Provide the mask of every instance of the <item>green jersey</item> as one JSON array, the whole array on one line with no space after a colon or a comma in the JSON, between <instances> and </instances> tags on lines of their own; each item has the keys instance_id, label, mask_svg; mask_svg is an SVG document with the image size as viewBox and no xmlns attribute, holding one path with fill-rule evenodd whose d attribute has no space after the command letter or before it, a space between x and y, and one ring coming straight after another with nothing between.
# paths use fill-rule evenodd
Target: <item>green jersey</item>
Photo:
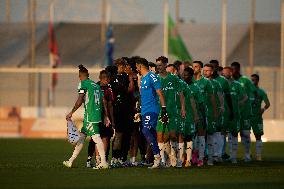
<instances>
[{"instance_id":1,"label":"green jersey","mask_svg":"<svg viewBox=\"0 0 284 189\"><path fill-rule=\"evenodd\" d=\"M170 73L167 73L167 76L164 78L163 79L160 75L159 77L161 82L161 85L167 109L167 113L170 115L174 115L178 113L177 111L178 109L177 104L180 99L176 97L178 93L182 92L182 89L180 79L176 76Z\"/></svg>"},{"instance_id":2,"label":"green jersey","mask_svg":"<svg viewBox=\"0 0 284 189\"><path fill-rule=\"evenodd\" d=\"M181 79L179 79L180 84L180 88L181 92L184 92L187 88L187 83L185 83L185 81ZM180 111L181 107L181 104L179 98L180 98L179 95L179 93L175 94L178 96L176 98L178 99L177 102L177 107Z\"/></svg>"},{"instance_id":3,"label":"green jersey","mask_svg":"<svg viewBox=\"0 0 284 189\"><path fill-rule=\"evenodd\" d=\"M221 76L219 76L214 79L216 80L220 83L223 93L224 97L224 101L225 115L228 111L228 107L229 109L228 104L226 99L226 95L230 95L230 86L228 81L225 77Z\"/></svg>"},{"instance_id":4,"label":"green jersey","mask_svg":"<svg viewBox=\"0 0 284 189\"><path fill-rule=\"evenodd\" d=\"M258 116L262 117L261 116L261 112L260 114L261 106L262 102L264 101L268 101L268 98L266 92L262 89L258 87L256 87L257 91L257 95L258 94L254 101L253 101L252 105L253 115Z\"/></svg>"},{"instance_id":5,"label":"green jersey","mask_svg":"<svg viewBox=\"0 0 284 189\"><path fill-rule=\"evenodd\" d=\"M243 88L249 99L250 100L246 102L244 106L241 107L241 109L242 115L251 116L253 112L252 113L252 109L251 105L254 100L255 100L256 88L253 84L250 79L245 76L241 76L237 81L239 81Z\"/></svg>"},{"instance_id":6,"label":"green jersey","mask_svg":"<svg viewBox=\"0 0 284 189\"><path fill-rule=\"evenodd\" d=\"M220 93L223 97L223 92L222 88L220 84L217 80L213 79L211 80L210 80L214 88L214 93L216 101L217 108L220 108L221 106L221 102L219 96Z\"/></svg>"},{"instance_id":7,"label":"green jersey","mask_svg":"<svg viewBox=\"0 0 284 189\"><path fill-rule=\"evenodd\" d=\"M191 99L194 98L194 94L193 92L188 85L187 85L184 91L185 101L186 118L186 121L189 122L193 122L194 115L193 114L193 108L191 103ZM195 104L197 104L196 102Z\"/></svg>"},{"instance_id":8,"label":"green jersey","mask_svg":"<svg viewBox=\"0 0 284 189\"><path fill-rule=\"evenodd\" d=\"M203 103L204 105L204 98L202 96L200 88L197 84L198 83L192 83L188 85L190 89L193 93L193 97L196 102L197 106L198 111L199 109L199 105L200 107Z\"/></svg>"},{"instance_id":9,"label":"green jersey","mask_svg":"<svg viewBox=\"0 0 284 189\"><path fill-rule=\"evenodd\" d=\"M84 80L79 83L78 90L79 94L84 94L84 110L85 108L84 117L84 121L88 122L89 123L96 123L101 122L102 102L103 94L100 88L100 86L93 81L89 79L85 79L87 80Z\"/></svg>"},{"instance_id":10,"label":"green jersey","mask_svg":"<svg viewBox=\"0 0 284 189\"><path fill-rule=\"evenodd\" d=\"M204 104L206 111L206 115L212 117L213 113L213 107L211 101L211 95L214 95L214 88L212 84L209 79L206 78L202 76L201 79L195 81L193 77L193 81L197 84L200 89L201 95L203 99Z\"/></svg>"},{"instance_id":11,"label":"green jersey","mask_svg":"<svg viewBox=\"0 0 284 189\"><path fill-rule=\"evenodd\" d=\"M232 81L230 85L230 91L232 102L232 111L234 112L232 112L234 116L234 119L240 119L240 112L239 101L244 97L242 96L246 95L245 91L244 89L238 81Z\"/></svg>"}]
</instances>

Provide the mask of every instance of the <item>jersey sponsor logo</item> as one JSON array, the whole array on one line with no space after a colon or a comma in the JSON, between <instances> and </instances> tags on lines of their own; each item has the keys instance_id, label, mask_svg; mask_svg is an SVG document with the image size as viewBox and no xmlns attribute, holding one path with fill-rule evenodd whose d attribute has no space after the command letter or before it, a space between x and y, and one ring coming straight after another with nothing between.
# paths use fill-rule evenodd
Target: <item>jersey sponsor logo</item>
<instances>
[{"instance_id":1,"label":"jersey sponsor logo","mask_svg":"<svg viewBox=\"0 0 284 189\"><path fill-rule=\"evenodd\" d=\"M168 82L168 86L164 87L163 90L165 91L169 90L173 90L175 88L172 86L172 82Z\"/></svg>"}]
</instances>

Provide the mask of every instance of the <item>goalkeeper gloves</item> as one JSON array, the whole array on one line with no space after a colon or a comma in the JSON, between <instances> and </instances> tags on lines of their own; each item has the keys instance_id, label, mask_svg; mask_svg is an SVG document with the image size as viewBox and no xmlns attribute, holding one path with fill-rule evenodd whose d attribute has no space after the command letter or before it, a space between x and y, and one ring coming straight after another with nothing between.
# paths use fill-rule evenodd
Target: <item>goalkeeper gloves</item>
<instances>
[{"instance_id":1,"label":"goalkeeper gloves","mask_svg":"<svg viewBox=\"0 0 284 189\"><path fill-rule=\"evenodd\" d=\"M164 125L168 124L169 121L167 112L166 107L167 106L162 106L162 110L160 120Z\"/></svg>"}]
</instances>

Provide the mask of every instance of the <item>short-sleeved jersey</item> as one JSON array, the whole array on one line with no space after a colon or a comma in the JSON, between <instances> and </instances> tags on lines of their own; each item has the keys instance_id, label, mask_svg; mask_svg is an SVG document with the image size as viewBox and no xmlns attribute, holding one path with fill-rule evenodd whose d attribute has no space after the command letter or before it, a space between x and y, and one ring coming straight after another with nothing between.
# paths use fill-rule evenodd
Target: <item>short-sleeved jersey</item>
<instances>
[{"instance_id":1,"label":"short-sleeved jersey","mask_svg":"<svg viewBox=\"0 0 284 189\"><path fill-rule=\"evenodd\" d=\"M225 112L229 111L228 110L228 106L227 101L229 99L226 99L227 95L230 95L230 86L228 81L225 77L221 76L218 76L214 79L216 80L220 83L224 96L224 104Z\"/></svg>"},{"instance_id":2,"label":"short-sleeved jersey","mask_svg":"<svg viewBox=\"0 0 284 189\"><path fill-rule=\"evenodd\" d=\"M179 80L180 84L181 92L183 92L188 89L186 88L188 87L186 82L184 80L180 79ZM180 99L179 94L180 93L175 94L177 95L177 107L180 111L181 107L181 105L180 101L179 97Z\"/></svg>"},{"instance_id":3,"label":"short-sleeved jersey","mask_svg":"<svg viewBox=\"0 0 284 189\"><path fill-rule=\"evenodd\" d=\"M198 83L192 83L187 85L189 86L189 87L193 93L194 100L196 101L198 105L203 104L204 102L204 98L202 96L200 88L197 84Z\"/></svg>"},{"instance_id":4,"label":"short-sleeved jersey","mask_svg":"<svg viewBox=\"0 0 284 189\"><path fill-rule=\"evenodd\" d=\"M180 99L176 97L178 93L182 92L182 89L180 79L176 76L170 73L167 73L167 77L163 78L159 76L161 83L163 94L164 96L168 114L171 115L177 114L177 109L178 109L177 105L177 101L180 101Z\"/></svg>"},{"instance_id":5,"label":"short-sleeved jersey","mask_svg":"<svg viewBox=\"0 0 284 189\"><path fill-rule=\"evenodd\" d=\"M204 99L202 97L202 93L201 95L200 89L196 83L190 83L192 84L188 84L188 86L192 92L193 97L196 105L196 110L197 108L198 115L200 119L202 118L202 114L200 110L200 107L203 106L204 106L204 101L203 101Z\"/></svg>"},{"instance_id":6,"label":"short-sleeved jersey","mask_svg":"<svg viewBox=\"0 0 284 189\"><path fill-rule=\"evenodd\" d=\"M80 94L84 94L84 106L85 110L84 115L84 119L86 122L93 123L97 123L101 122L102 102L103 94L101 90L99 85L98 85L93 81L89 79L87 79L80 82L78 88L78 93Z\"/></svg>"},{"instance_id":7,"label":"short-sleeved jersey","mask_svg":"<svg viewBox=\"0 0 284 189\"><path fill-rule=\"evenodd\" d=\"M251 105L254 100L255 100L256 88L253 84L251 80L245 76L241 76L237 81L239 81L243 88L249 99L241 109L241 112L244 114L248 114L252 115L252 109Z\"/></svg>"},{"instance_id":8,"label":"short-sleeved jersey","mask_svg":"<svg viewBox=\"0 0 284 189\"><path fill-rule=\"evenodd\" d=\"M252 105L253 115L260 116L261 116L260 112L261 108L261 105L263 101L268 101L268 98L266 92L261 88L257 87L257 94L258 94L254 101L253 101Z\"/></svg>"},{"instance_id":9,"label":"short-sleeved jersey","mask_svg":"<svg viewBox=\"0 0 284 189\"><path fill-rule=\"evenodd\" d=\"M214 93L216 101L217 107L218 109L221 105L221 103L219 98L219 94L223 95L223 91L221 86L219 82L217 80L213 79L211 80L209 81L211 81L213 86L214 86Z\"/></svg>"},{"instance_id":10,"label":"short-sleeved jersey","mask_svg":"<svg viewBox=\"0 0 284 189\"><path fill-rule=\"evenodd\" d=\"M159 102L158 94L157 96L156 90L161 89L161 85L160 80L157 75L152 72L148 72L146 75L141 78L140 85L141 106L141 114L143 115L146 113L152 112L158 114L159 114L160 109Z\"/></svg>"},{"instance_id":11,"label":"short-sleeved jersey","mask_svg":"<svg viewBox=\"0 0 284 189\"><path fill-rule=\"evenodd\" d=\"M101 90L104 95L104 100L105 98L106 102L110 102L113 103L114 99L113 93L111 87L111 85L109 84L105 85L101 85L100 86L100 82L97 82L98 86L99 84L101 89ZM102 119L104 116L104 110L102 110Z\"/></svg>"},{"instance_id":12,"label":"short-sleeved jersey","mask_svg":"<svg viewBox=\"0 0 284 189\"><path fill-rule=\"evenodd\" d=\"M191 104L191 99L194 99L194 94L190 87L187 85L183 92L184 92L185 102L186 117L186 121L189 122L191 121L189 120L193 120L194 115L193 114L193 108ZM196 106L197 106L196 100L195 102Z\"/></svg>"},{"instance_id":13,"label":"short-sleeved jersey","mask_svg":"<svg viewBox=\"0 0 284 189\"><path fill-rule=\"evenodd\" d=\"M104 95L105 100L108 102L113 102L114 100L114 98L111 86L110 84L104 85L100 85L99 81L97 84L101 86L100 87Z\"/></svg>"},{"instance_id":14,"label":"short-sleeved jersey","mask_svg":"<svg viewBox=\"0 0 284 189\"><path fill-rule=\"evenodd\" d=\"M214 95L214 87L210 81L210 80L202 76L201 79L195 81L193 77L193 81L197 84L200 89L204 103L204 104L206 111L206 115L208 116L212 116L213 114L213 108L210 97L212 95Z\"/></svg>"},{"instance_id":15,"label":"short-sleeved jersey","mask_svg":"<svg viewBox=\"0 0 284 189\"><path fill-rule=\"evenodd\" d=\"M231 82L230 87L230 91L232 103L232 111L235 119L239 119L240 117L240 111L239 102L243 97L243 96L247 94L245 93L244 89L239 82L234 80L234 81Z\"/></svg>"}]
</instances>

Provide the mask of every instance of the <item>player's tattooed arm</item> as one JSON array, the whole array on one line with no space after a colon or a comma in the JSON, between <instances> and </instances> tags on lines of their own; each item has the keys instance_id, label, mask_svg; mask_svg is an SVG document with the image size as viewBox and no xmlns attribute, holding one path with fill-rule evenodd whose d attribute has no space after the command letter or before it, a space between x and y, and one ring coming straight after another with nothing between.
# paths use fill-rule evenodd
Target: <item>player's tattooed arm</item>
<instances>
[{"instance_id":1,"label":"player's tattooed arm","mask_svg":"<svg viewBox=\"0 0 284 189\"><path fill-rule=\"evenodd\" d=\"M84 94L82 93L83 94L79 94L79 95L76 102L75 103L75 104L70 113L66 115L66 120L71 120L71 118L74 112L82 105L84 98Z\"/></svg>"}]
</instances>

